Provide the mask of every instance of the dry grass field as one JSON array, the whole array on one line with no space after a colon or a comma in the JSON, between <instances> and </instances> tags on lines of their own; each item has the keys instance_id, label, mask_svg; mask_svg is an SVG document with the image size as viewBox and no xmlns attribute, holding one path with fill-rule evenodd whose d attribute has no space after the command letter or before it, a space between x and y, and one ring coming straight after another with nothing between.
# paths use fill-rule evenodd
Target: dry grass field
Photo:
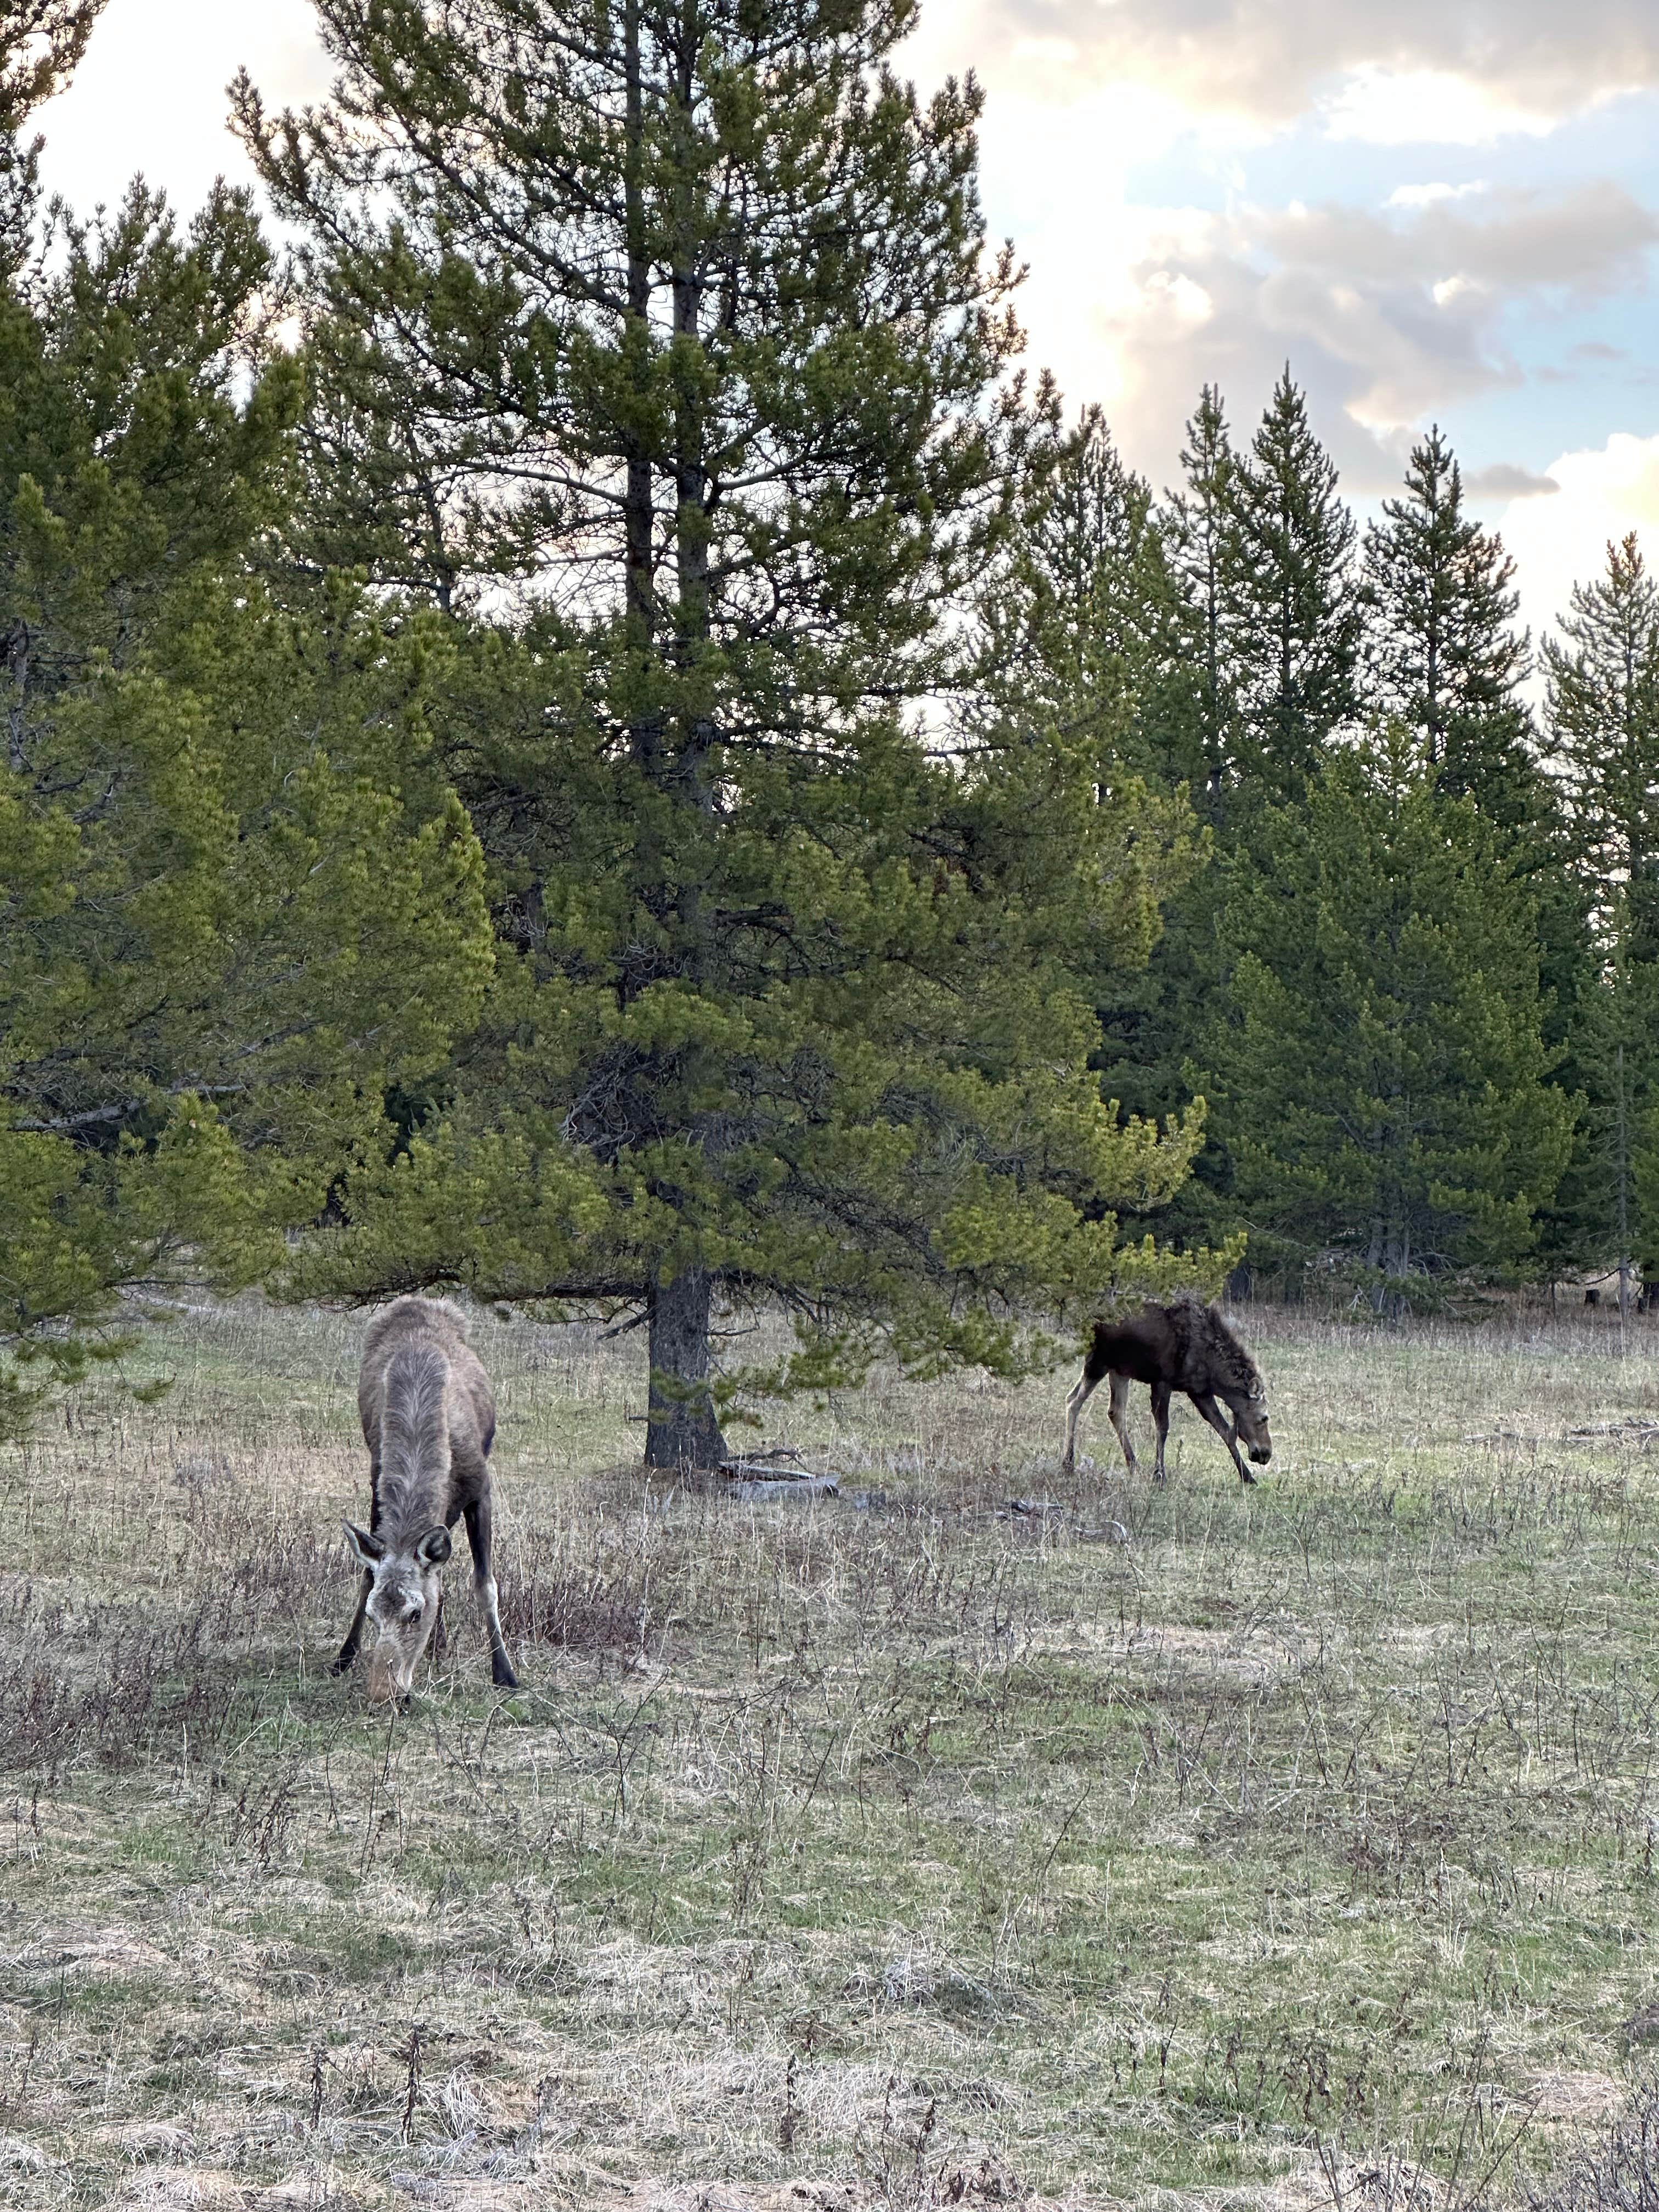
<instances>
[{"instance_id":1,"label":"dry grass field","mask_svg":"<svg viewBox=\"0 0 1659 2212\"><path fill-rule=\"evenodd\" d=\"M640 1478L640 1342L480 1317L474 1334L499 1385L502 1613L526 1686L495 1694L461 1572L452 1568L445 1642L406 1715L388 1720L326 1672L353 1595L338 1518L366 1496L352 1395L360 1321L245 1304L179 1316L137 1365L177 1379L153 1407L100 1384L7 1459L0 1630L0 2202L34 2206L825 2208L990 2204L1436 2207L1522 2201L1621 2107L1659 2031L1659 1330L1577 1315L1373 1334L1267 1312L1244 1317L1273 1392L1276 1461L1249 1495L1194 1413L1176 1408L1168 1487L1123 1480L1098 1397L1074 1482L1055 1472L1061 1376L1018 1390L878 1383L788 1420L788 1436L842 1476L840 1499L744 1505Z\"/></svg>"}]
</instances>

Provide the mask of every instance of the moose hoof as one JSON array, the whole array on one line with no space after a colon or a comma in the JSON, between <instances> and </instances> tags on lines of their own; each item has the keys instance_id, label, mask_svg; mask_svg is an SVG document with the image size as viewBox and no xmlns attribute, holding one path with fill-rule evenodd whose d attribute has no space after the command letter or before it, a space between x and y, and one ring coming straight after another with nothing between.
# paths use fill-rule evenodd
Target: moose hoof
<instances>
[{"instance_id":1,"label":"moose hoof","mask_svg":"<svg viewBox=\"0 0 1659 2212\"><path fill-rule=\"evenodd\" d=\"M510 1690L517 1689L520 1686L519 1678L509 1662L503 1658L492 1662L492 1680L495 1686Z\"/></svg>"},{"instance_id":2,"label":"moose hoof","mask_svg":"<svg viewBox=\"0 0 1659 2212\"><path fill-rule=\"evenodd\" d=\"M357 1656L356 1649L353 1647L343 1650L331 1663L329 1669L331 1675L337 1678L348 1672L353 1665Z\"/></svg>"}]
</instances>

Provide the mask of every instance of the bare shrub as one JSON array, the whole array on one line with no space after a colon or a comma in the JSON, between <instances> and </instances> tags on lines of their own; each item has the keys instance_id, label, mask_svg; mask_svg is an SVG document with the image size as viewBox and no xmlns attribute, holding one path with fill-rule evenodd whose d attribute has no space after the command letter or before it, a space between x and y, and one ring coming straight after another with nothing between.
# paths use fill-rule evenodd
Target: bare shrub
<instances>
[{"instance_id":1,"label":"bare shrub","mask_svg":"<svg viewBox=\"0 0 1659 2212\"><path fill-rule=\"evenodd\" d=\"M1577 2149L1543 2189L1528 2191L1528 2212L1659 2212L1659 2083L1650 2078L1637 2083L1626 2113L1610 2124L1597 2138Z\"/></svg>"},{"instance_id":2,"label":"bare shrub","mask_svg":"<svg viewBox=\"0 0 1659 2212\"><path fill-rule=\"evenodd\" d=\"M110 1768L127 1767L141 1758L157 1731L186 1729L198 1744L216 1741L239 1698L238 1685L210 1639L210 1605L198 1605L185 1616L155 1620L133 1612L96 1607L71 1621L60 1604L40 1601L27 1585L15 1594L0 1634L0 1765L22 1769L59 1765L72 1753Z\"/></svg>"},{"instance_id":3,"label":"bare shrub","mask_svg":"<svg viewBox=\"0 0 1659 2212\"><path fill-rule=\"evenodd\" d=\"M536 1644L580 1653L646 1652L660 1640L664 1624L648 1593L643 1565L617 1545L593 1543L581 1556L551 1532L532 1527L500 1545L495 1561L500 1619L509 1644Z\"/></svg>"}]
</instances>

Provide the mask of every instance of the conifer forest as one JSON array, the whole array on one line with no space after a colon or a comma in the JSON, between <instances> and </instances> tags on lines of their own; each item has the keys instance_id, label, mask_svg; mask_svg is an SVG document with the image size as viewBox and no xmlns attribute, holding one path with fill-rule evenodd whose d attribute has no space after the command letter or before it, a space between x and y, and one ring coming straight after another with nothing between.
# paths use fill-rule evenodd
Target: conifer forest
<instances>
[{"instance_id":1,"label":"conifer forest","mask_svg":"<svg viewBox=\"0 0 1659 2212\"><path fill-rule=\"evenodd\" d=\"M623 12L595 46L538 0L453 10L324 5L337 100L296 117L239 81L234 114L275 216L233 191L179 214L143 188L90 221L41 203L28 112L73 65L99 8L38 0L17 21L4 79L4 1125L7 1418L95 1355L112 1291L189 1260L216 1279L361 1296L453 1283L486 1300L641 1318L657 1388L647 1456L717 1456L725 1403L862 1373L878 1349L915 1367L1019 1367L1037 1315L1074 1327L1103 1301L1181 1283L1422 1309L1468 1288L1610 1274L1626 1308L1658 1267L1659 588L1634 538L1613 545L1541 644L1520 631L1504 546L1466 512L1457 457L1431 428L1377 519L1359 530L1288 364L1257 423L1203 389L1162 488L1123 465L1107 420L1023 361L1013 256L989 250L976 192L975 88L953 83L926 106L886 65L907 6L732 8ZM709 1364L711 1315L782 1308L797 1341L766 1371Z\"/></svg>"},{"instance_id":2,"label":"conifer forest","mask_svg":"<svg viewBox=\"0 0 1659 2212\"><path fill-rule=\"evenodd\" d=\"M1652 1939L1658 1516L1647 1308L1659 1292L1659 562L1635 533L1613 541L1540 635L1441 428L1417 431L1392 495L1355 511L1289 358L1269 393L1194 389L1181 447L1143 475L1090 392L1060 389L1023 334L1020 252L987 234L972 78L921 96L904 74L913 0L315 0L334 90L296 109L242 73L228 104L259 183L179 208L143 182L92 212L46 191L38 111L74 78L106 0L3 0L0 86L0 1472L15 1553L0 1589L0 2197L45 2205L760 2207L974 2204L1420 2208L1657 2204ZM423 1690L388 1722L325 1673L355 1588L337 1522L367 1510L352 1394L364 1308L410 1291L461 1301L501 1398L500 1620L526 1686L488 1692L459 1563ZM1122 1468L1101 1395L1058 1476L1061 1401L1092 1322L1182 1292L1227 1302L1267 1375L1279 1453L1252 1491L1178 1405L1167 1486ZM834 1498L746 1510L696 1486L764 1431L841 1477Z\"/></svg>"}]
</instances>

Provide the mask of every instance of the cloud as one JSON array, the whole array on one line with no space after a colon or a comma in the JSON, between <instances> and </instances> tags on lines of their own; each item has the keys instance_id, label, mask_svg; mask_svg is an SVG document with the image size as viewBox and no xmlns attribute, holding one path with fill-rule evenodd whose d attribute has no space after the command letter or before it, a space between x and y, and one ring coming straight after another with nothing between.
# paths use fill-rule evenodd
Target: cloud
<instances>
[{"instance_id":1,"label":"cloud","mask_svg":"<svg viewBox=\"0 0 1659 2212\"><path fill-rule=\"evenodd\" d=\"M919 50L1003 82L1024 76L1056 97L1122 79L1155 84L1197 106L1283 123L1324 102L1334 131L1392 143L1445 137L1448 143L1477 143L1512 131L1534 132L1611 94L1659 82L1659 12L1650 0L1393 0L1384 8L1373 0L936 0L920 32Z\"/></svg>"},{"instance_id":2,"label":"cloud","mask_svg":"<svg viewBox=\"0 0 1659 2212\"><path fill-rule=\"evenodd\" d=\"M46 139L46 181L85 212L98 202L118 203L134 173L141 172L185 213L198 206L217 176L251 182L252 170L240 145L225 129L229 104L224 88L243 63L275 106L319 99L327 89L328 76L309 0L259 0L259 5L230 6L226 0L110 0L70 88L40 112L38 121Z\"/></svg>"},{"instance_id":3,"label":"cloud","mask_svg":"<svg viewBox=\"0 0 1659 2212\"><path fill-rule=\"evenodd\" d=\"M1426 207L1439 202L1484 193L1489 188L1484 179L1478 179L1455 185L1440 181L1400 185L1393 191L1385 204L1389 207L1414 209Z\"/></svg>"},{"instance_id":4,"label":"cloud","mask_svg":"<svg viewBox=\"0 0 1659 2212\"><path fill-rule=\"evenodd\" d=\"M1328 137L1381 145L1489 145L1512 136L1543 137L1554 128L1557 118L1553 112L1518 106L1495 95L1490 87L1447 70L1392 70L1367 66L1352 72L1334 92L1318 99L1317 105Z\"/></svg>"},{"instance_id":5,"label":"cloud","mask_svg":"<svg viewBox=\"0 0 1659 2212\"><path fill-rule=\"evenodd\" d=\"M1573 584L1594 580L1604 569L1607 544L1635 530L1652 564L1659 567L1659 438L1616 433L1601 447L1563 453L1551 463L1547 474L1560 486L1559 495L1544 501L1522 495L1504 511L1496 526L1516 559L1523 616L1538 635L1567 609Z\"/></svg>"},{"instance_id":6,"label":"cloud","mask_svg":"<svg viewBox=\"0 0 1659 2212\"><path fill-rule=\"evenodd\" d=\"M1500 461L1474 471L1463 478L1464 489L1469 498L1477 501L1529 499L1559 494L1562 487L1552 475L1540 475L1517 465Z\"/></svg>"},{"instance_id":7,"label":"cloud","mask_svg":"<svg viewBox=\"0 0 1659 2212\"><path fill-rule=\"evenodd\" d=\"M1554 197L1522 189L1486 196L1482 214L1473 216L1443 196L1434 198L1411 222L1390 222L1370 210L1333 203L1310 210L1296 205L1255 218L1255 240L1282 262L1316 270L1334 282L1457 286L1452 298L1470 289L1500 290L1508 295L1559 286L1583 299L1620 287L1639 274L1644 256L1659 239L1659 216L1617 184L1600 180Z\"/></svg>"},{"instance_id":8,"label":"cloud","mask_svg":"<svg viewBox=\"0 0 1659 2212\"><path fill-rule=\"evenodd\" d=\"M1119 394L1114 417L1126 447L1143 465L1166 469L1200 384L1209 380L1249 407L1258 406L1286 358L1317 405L1317 419L1359 495L1393 484L1413 427L1457 402L1524 381L1509 341L1509 318L1518 303L1560 308L1640 284L1659 234L1659 217L1616 185L1595 183L1557 196L1510 190L1466 200L1442 195L1395 214L1339 204L1237 209L1152 230L1099 336L1117 355ZM1203 299L1205 313L1176 313L1177 301Z\"/></svg>"}]
</instances>

